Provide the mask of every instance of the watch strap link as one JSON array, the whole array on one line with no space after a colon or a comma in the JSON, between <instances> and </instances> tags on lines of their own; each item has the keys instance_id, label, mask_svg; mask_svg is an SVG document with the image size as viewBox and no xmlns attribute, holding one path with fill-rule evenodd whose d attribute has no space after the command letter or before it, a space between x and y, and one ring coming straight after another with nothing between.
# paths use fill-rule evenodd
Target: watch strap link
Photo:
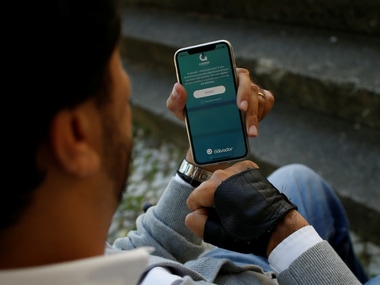
<instances>
[{"instance_id":1,"label":"watch strap link","mask_svg":"<svg viewBox=\"0 0 380 285\"><path fill-rule=\"evenodd\" d=\"M195 187L199 186L201 183L209 179L213 173L213 172L207 170L190 163L185 159L183 159L177 171L178 174L182 179L190 184Z\"/></svg>"}]
</instances>

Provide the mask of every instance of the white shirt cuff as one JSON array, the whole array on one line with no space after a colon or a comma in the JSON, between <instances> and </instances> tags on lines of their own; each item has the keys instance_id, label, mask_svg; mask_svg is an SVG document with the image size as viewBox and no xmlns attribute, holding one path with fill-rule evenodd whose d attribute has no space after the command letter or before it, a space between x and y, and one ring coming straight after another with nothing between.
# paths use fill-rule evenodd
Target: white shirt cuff
<instances>
[{"instance_id":1,"label":"white shirt cuff","mask_svg":"<svg viewBox=\"0 0 380 285\"><path fill-rule=\"evenodd\" d=\"M271 253L268 258L269 263L273 270L278 274L285 270L301 255L309 249L323 240L318 234L313 227L309 225L301 228L289 236L280 243Z\"/></svg>"},{"instance_id":2,"label":"white shirt cuff","mask_svg":"<svg viewBox=\"0 0 380 285\"><path fill-rule=\"evenodd\" d=\"M184 280L180 276L172 274L165 268L161 267L156 267L152 269L148 272L148 273L144 279L140 284L141 285L164 285L179 284L179 281Z\"/></svg>"}]
</instances>

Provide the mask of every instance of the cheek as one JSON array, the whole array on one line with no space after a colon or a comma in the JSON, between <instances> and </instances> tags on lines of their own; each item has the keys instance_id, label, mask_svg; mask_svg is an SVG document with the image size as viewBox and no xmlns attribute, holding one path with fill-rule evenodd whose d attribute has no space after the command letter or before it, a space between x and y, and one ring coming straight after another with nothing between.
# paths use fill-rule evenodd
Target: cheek
<instances>
[{"instance_id":1,"label":"cheek","mask_svg":"<svg viewBox=\"0 0 380 285\"><path fill-rule=\"evenodd\" d=\"M132 109L129 103L130 102L128 102L125 109L124 120L124 127L127 134L128 139L131 140L132 138Z\"/></svg>"},{"instance_id":2,"label":"cheek","mask_svg":"<svg viewBox=\"0 0 380 285\"><path fill-rule=\"evenodd\" d=\"M130 94L130 84L129 79L127 75L121 68L119 71L119 78L118 93L119 103L117 107L120 108L118 114L119 112L119 119L121 131L126 138L130 139L132 136L132 118L131 107L129 102Z\"/></svg>"},{"instance_id":3,"label":"cheek","mask_svg":"<svg viewBox=\"0 0 380 285\"><path fill-rule=\"evenodd\" d=\"M112 72L114 80L114 93L115 103L114 105L116 112L115 112L120 131L123 137L131 144L132 132L132 119L131 108L129 103L131 88L130 80L126 72L123 67L121 62L120 57L115 55L113 58Z\"/></svg>"},{"instance_id":4,"label":"cheek","mask_svg":"<svg viewBox=\"0 0 380 285\"><path fill-rule=\"evenodd\" d=\"M129 153L132 149L133 140L132 127L132 120L131 107L127 104L122 108L124 108L122 112L120 114L121 116L119 117L118 124L120 136L120 138L123 142L124 146L127 147Z\"/></svg>"},{"instance_id":5,"label":"cheek","mask_svg":"<svg viewBox=\"0 0 380 285\"><path fill-rule=\"evenodd\" d=\"M129 105L130 104L128 104L124 118L124 125L123 127L126 133L126 136L129 142L133 141L132 140L132 116L131 109Z\"/></svg>"}]
</instances>

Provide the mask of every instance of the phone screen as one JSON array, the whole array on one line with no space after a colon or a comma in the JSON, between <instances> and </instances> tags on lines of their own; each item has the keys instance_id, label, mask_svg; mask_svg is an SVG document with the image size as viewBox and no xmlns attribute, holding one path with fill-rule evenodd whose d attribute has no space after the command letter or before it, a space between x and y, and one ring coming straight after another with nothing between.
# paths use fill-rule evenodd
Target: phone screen
<instances>
[{"instance_id":1,"label":"phone screen","mask_svg":"<svg viewBox=\"0 0 380 285\"><path fill-rule=\"evenodd\" d=\"M229 43L225 41L220 41L193 47L181 49L177 51L175 57L178 79L185 88L188 94L186 106L186 122L188 134L194 157L195 163L200 164L207 164L244 158L248 152L248 146L243 121L240 111L237 106L236 99L237 86L235 72L235 65L233 59L232 50Z\"/></svg>"}]
</instances>

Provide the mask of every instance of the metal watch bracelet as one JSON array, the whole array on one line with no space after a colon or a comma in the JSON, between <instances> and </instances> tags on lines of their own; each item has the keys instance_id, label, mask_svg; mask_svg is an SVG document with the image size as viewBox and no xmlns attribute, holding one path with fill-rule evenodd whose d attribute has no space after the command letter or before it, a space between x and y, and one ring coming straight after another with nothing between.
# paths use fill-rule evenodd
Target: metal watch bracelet
<instances>
[{"instance_id":1,"label":"metal watch bracelet","mask_svg":"<svg viewBox=\"0 0 380 285\"><path fill-rule=\"evenodd\" d=\"M177 171L178 174L182 179L190 184L195 187L199 186L201 183L209 179L213 173L213 172L209 171L190 163L185 159L183 159Z\"/></svg>"}]
</instances>

